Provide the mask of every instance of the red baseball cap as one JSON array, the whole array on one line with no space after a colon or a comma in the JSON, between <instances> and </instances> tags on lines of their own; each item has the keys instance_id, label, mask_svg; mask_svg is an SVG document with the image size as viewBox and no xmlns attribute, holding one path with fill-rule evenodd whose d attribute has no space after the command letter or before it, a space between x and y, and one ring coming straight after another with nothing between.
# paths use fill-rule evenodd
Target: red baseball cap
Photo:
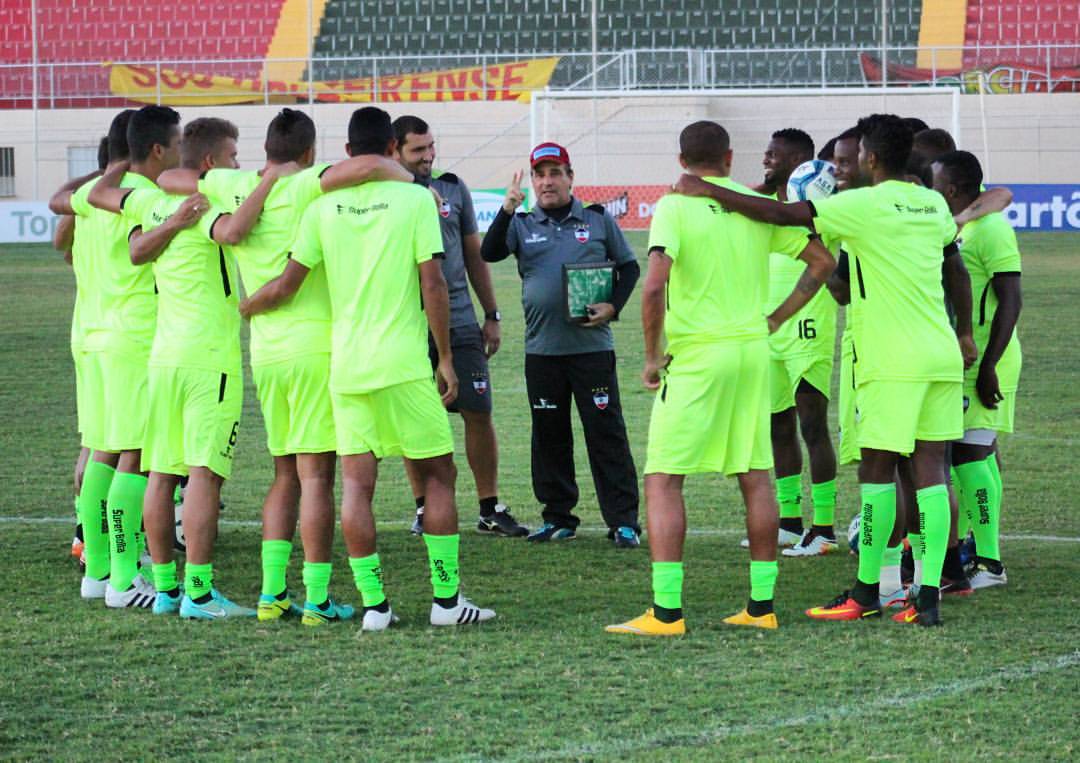
<instances>
[{"instance_id":1,"label":"red baseball cap","mask_svg":"<svg viewBox=\"0 0 1080 763\"><path fill-rule=\"evenodd\" d=\"M533 149L530 156L531 167L535 168L538 164L549 161L570 166L570 159L567 150L561 145L551 142L546 142L540 144Z\"/></svg>"}]
</instances>

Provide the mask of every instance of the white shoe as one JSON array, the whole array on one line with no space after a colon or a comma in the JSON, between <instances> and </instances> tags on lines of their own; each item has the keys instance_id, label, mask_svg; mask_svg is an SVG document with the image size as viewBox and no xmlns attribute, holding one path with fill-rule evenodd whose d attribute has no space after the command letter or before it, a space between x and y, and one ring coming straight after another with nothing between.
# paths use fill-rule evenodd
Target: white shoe
<instances>
[{"instance_id":1,"label":"white shoe","mask_svg":"<svg viewBox=\"0 0 1080 763\"><path fill-rule=\"evenodd\" d=\"M381 612L374 609L367 609L364 613L361 629L364 631L373 632L383 631L399 622L399 617L393 613L392 607L385 612Z\"/></svg>"},{"instance_id":2,"label":"white shoe","mask_svg":"<svg viewBox=\"0 0 1080 763\"><path fill-rule=\"evenodd\" d=\"M983 564L980 563L976 565L975 572L969 577L969 581L973 589L979 589L992 587L1007 584L1007 575L1004 567L1002 566L1000 574L995 574Z\"/></svg>"},{"instance_id":3,"label":"white shoe","mask_svg":"<svg viewBox=\"0 0 1080 763\"><path fill-rule=\"evenodd\" d=\"M88 600L101 599L106 598L106 590L108 583L108 577L100 580L85 576L81 580L80 592L81 598Z\"/></svg>"},{"instance_id":4,"label":"white shoe","mask_svg":"<svg viewBox=\"0 0 1080 763\"><path fill-rule=\"evenodd\" d=\"M907 592L902 587L890 593L881 593L879 589L879 605L881 609L894 608L902 608L907 600Z\"/></svg>"},{"instance_id":5,"label":"white shoe","mask_svg":"<svg viewBox=\"0 0 1080 763\"><path fill-rule=\"evenodd\" d=\"M111 584L107 585L105 593L105 603L108 608L152 608L156 597L156 589L139 574L134 579L131 586L125 591L117 591Z\"/></svg>"},{"instance_id":6,"label":"white shoe","mask_svg":"<svg viewBox=\"0 0 1080 763\"><path fill-rule=\"evenodd\" d=\"M794 546L802 540L802 535L779 528L778 531L778 547L785 548ZM740 547L749 549L749 538L745 538L740 541Z\"/></svg>"},{"instance_id":7,"label":"white shoe","mask_svg":"<svg viewBox=\"0 0 1080 763\"><path fill-rule=\"evenodd\" d=\"M822 556L836 551L838 546L836 540L827 538L819 534L815 534L811 537L812 530L806 530L798 543L792 547L783 549L782 555L790 557Z\"/></svg>"},{"instance_id":8,"label":"white shoe","mask_svg":"<svg viewBox=\"0 0 1080 763\"><path fill-rule=\"evenodd\" d=\"M494 610L479 608L459 593L456 606L451 608L445 608L433 602L430 617L431 624L435 626L451 626L480 623L494 618L496 614Z\"/></svg>"}]
</instances>

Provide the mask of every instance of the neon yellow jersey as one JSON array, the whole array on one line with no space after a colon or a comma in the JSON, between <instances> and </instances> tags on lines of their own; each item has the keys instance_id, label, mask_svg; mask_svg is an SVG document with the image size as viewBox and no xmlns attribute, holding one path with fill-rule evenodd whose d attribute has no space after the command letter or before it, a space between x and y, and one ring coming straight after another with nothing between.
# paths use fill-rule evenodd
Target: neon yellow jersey
<instances>
[{"instance_id":1,"label":"neon yellow jersey","mask_svg":"<svg viewBox=\"0 0 1080 763\"><path fill-rule=\"evenodd\" d=\"M956 226L943 196L932 190L901 181L889 180L875 186L853 189L813 203L816 211L815 225L821 233L841 237L850 260L851 306L847 314L855 327L856 384L880 380L960 381L964 372L959 346L945 312L942 279L943 249L956 238Z\"/></svg>"},{"instance_id":2,"label":"neon yellow jersey","mask_svg":"<svg viewBox=\"0 0 1080 763\"><path fill-rule=\"evenodd\" d=\"M320 178L330 164L320 164L290 176L279 178L270 191L258 220L242 243L228 248L237 261L246 293L252 294L283 271L302 216L309 203L321 195ZM295 296L277 309L251 318L251 363L256 366L275 363L307 355L330 352L330 308L325 269L319 266L311 271ZM262 181L257 171L220 169L208 171L199 183L199 188L216 206L233 213Z\"/></svg>"},{"instance_id":3,"label":"neon yellow jersey","mask_svg":"<svg viewBox=\"0 0 1080 763\"><path fill-rule=\"evenodd\" d=\"M970 277L973 295L973 335L981 356L988 343L992 322L998 306L998 301L991 282L996 273L1021 273L1021 259L1015 232L1002 213L994 213L965 224L960 237L960 252ZM1022 359L1020 344L1015 331L996 366L1001 392L1012 392L1017 390ZM978 374L978 363L965 372L966 380L973 383Z\"/></svg>"},{"instance_id":4,"label":"neon yellow jersey","mask_svg":"<svg viewBox=\"0 0 1080 763\"><path fill-rule=\"evenodd\" d=\"M769 284L769 254L776 251L790 258L797 257L807 244L808 230L767 225L727 211L716 202L709 199L667 194L658 202L650 229L649 249L662 248L673 261L668 285L665 330L669 347L682 341L695 342L741 341L764 338L769 334L765 313ZM761 196L728 178L708 177L707 182L741 193Z\"/></svg>"},{"instance_id":5,"label":"neon yellow jersey","mask_svg":"<svg viewBox=\"0 0 1080 763\"><path fill-rule=\"evenodd\" d=\"M780 326L769 338L770 354L774 359L785 359L810 355L817 357L832 358L835 346L837 315L837 304L826 287L822 287L804 307ZM766 313L771 313L791 294L806 268L805 262L782 253L771 253L769 260L769 294L766 306ZM822 242L835 256L838 243L823 238Z\"/></svg>"},{"instance_id":6,"label":"neon yellow jersey","mask_svg":"<svg viewBox=\"0 0 1080 763\"><path fill-rule=\"evenodd\" d=\"M329 289L332 318L331 391L342 394L364 393L405 382L431 377L432 371L428 357L427 320L421 304L418 265L444 251L438 213L431 193L417 185L385 181L335 191L312 202L305 213L291 257L311 269L324 265Z\"/></svg>"},{"instance_id":7,"label":"neon yellow jersey","mask_svg":"<svg viewBox=\"0 0 1080 763\"><path fill-rule=\"evenodd\" d=\"M211 207L195 225L180 231L152 264L158 291L158 311L157 328L149 361L150 366L211 370L224 373L239 373L241 367L240 324L234 259L209 237L214 224L224 211ZM167 194L159 189L131 191L124 202L123 214L130 226L141 225L144 233L162 224L187 197Z\"/></svg>"},{"instance_id":8,"label":"neon yellow jersey","mask_svg":"<svg viewBox=\"0 0 1080 763\"><path fill-rule=\"evenodd\" d=\"M131 228L120 216L90 206L88 196L97 179L83 185L72 195L71 206L77 217L73 253L73 261L79 292L77 299L77 315L83 350L91 352L108 351L136 359L148 357L153 341L157 308L153 275L149 267L132 265L129 254L128 237ZM156 189L156 185L142 174L125 173L120 185L125 188Z\"/></svg>"}]
</instances>

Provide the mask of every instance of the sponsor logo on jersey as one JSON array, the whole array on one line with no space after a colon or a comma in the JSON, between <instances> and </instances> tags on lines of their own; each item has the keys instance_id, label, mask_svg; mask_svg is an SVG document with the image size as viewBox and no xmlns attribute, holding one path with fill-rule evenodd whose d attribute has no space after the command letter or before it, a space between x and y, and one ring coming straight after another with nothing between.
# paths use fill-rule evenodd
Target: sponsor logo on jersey
<instances>
[{"instance_id":1,"label":"sponsor logo on jersey","mask_svg":"<svg viewBox=\"0 0 1080 763\"><path fill-rule=\"evenodd\" d=\"M549 239L545 236L534 232L528 237L522 242L526 244L545 243Z\"/></svg>"}]
</instances>

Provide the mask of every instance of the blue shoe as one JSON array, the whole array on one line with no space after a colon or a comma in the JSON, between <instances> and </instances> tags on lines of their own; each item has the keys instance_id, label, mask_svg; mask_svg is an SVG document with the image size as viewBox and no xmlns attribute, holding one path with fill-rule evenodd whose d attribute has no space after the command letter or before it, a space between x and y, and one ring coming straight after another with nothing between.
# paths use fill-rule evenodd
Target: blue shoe
<instances>
[{"instance_id":1,"label":"blue shoe","mask_svg":"<svg viewBox=\"0 0 1080 763\"><path fill-rule=\"evenodd\" d=\"M567 540L573 540L576 536L576 529L565 527L560 527L550 523L544 523L538 530L527 537L527 542L543 542Z\"/></svg>"},{"instance_id":2,"label":"blue shoe","mask_svg":"<svg viewBox=\"0 0 1080 763\"><path fill-rule=\"evenodd\" d=\"M190 596L185 594L181 603L179 612L182 618L191 619L218 620L216 619L255 617L257 613L255 609L244 607L229 600L214 588L211 600L202 604L196 604Z\"/></svg>"},{"instance_id":3,"label":"blue shoe","mask_svg":"<svg viewBox=\"0 0 1080 763\"><path fill-rule=\"evenodd\" d=\"M183 590L181 587L173 597L166 592L158 592L151 612L155 615L168 615L177 613L179 611L183 597Z\"/></svg>"},{"instance_id":4,"label":"blue shoe","mask_svg":"<svg viewBox=\"0 0 1080 763\"><path fill-rule=\"evenodd\" d=\"M338 604L329 598L321 607L309 601L305 603L301 624L307 626L318 627L334 622L353 619L356 610L351 606Z\"/></svg>"},{"instance_id":5,"label":"blue shoe","mask_svg":"<svg viewBox=\"0 0 1080 763\"><path fill-rule=\"evenodd\" d=\"M633 528L626 526L616 528L613 539L615 548L636 548L640 546L640 541L637 533Z\"/></svg>"}]
</instances>

